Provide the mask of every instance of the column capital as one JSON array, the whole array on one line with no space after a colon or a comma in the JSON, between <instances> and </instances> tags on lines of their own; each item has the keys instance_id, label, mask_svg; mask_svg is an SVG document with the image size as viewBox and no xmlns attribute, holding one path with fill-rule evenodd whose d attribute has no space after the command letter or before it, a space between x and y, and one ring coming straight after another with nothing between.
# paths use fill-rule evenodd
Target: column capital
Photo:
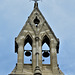
<instances>
[{"instance_id":1,"label":"column capital","mask_svg":"<svg viewBox=\"0 0 75 75\"><path fill-rule=\"evenodd\" d=\"M50 39L50 42L53 43L54 41L54 39Z\"/></svg>"},{"instance_id":2,"label":"column capital","mask_svg":"<svg viewBox=\"0 0 75 75\"><path fill-rule=\"evenodd\" d=\"M38 41L39 41L39 37L35 37L35 40Z\"/></svg>"},{"instance_id":3,"label":"column capital","mask_svg":"<svg viewBox=\"0 0 75 75\"><path fill-rule=\"evenodd\" d=\"M57 47L57 43L50 43L50 47L52 48L56 48Z\"/></svg>"},{"instance_id":4,"label":"column capital","mask_svg":"<svg viewBox=\"0 0 75 75\"><path fill-rule=\"evenodd\" d=\"M57 44L58 43L54 42L54 39L51 39L50 42L50 47L52 48L56 48Z\"/></svg>"},{"instance_id":5,"label":"column capital","mask_svg":"<svg viewBox=\"0 0 75 75\"><path fill-rule=\"evenodd\" d=\"M18 46L24 46L24 42L22 41L20 42L18 42Z\"/></svg>"},{"instance_id":6,"label":"column capital","mask_svg":"<svg viewBox=\"0 0 75 75\"><path fill-rule=\"evenodd\" d=\"M39 56L39 52L36 52L35 56L36 55L38 54Z\"/></svg>"}]
</instances>

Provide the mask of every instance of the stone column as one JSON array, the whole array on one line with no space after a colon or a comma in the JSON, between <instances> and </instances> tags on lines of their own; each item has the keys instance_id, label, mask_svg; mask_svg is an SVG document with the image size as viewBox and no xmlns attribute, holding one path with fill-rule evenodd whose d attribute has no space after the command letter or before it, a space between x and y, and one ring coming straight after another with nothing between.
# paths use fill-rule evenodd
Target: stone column
<instances>
[{"instance_id":1,"label":"stone column","mask_svg":"<svg viewBox=\"0 0 75 75\"><path fill-rule=\"evenodd\" d=\"M56 74L58 73L57 60L57 54L56 47L57 43L54 43L56 42L52 39L51 38L50 45L50 51L51 49L50 53L51 57L50 55L51 59L51 64L52 72Z\"/></svg>"},{"instance_id":2,"label":"stone column","mask_svg":"<svg viewBox=\"0 0 75 75\"><path fill-rule=\"evenodd\" d=\"M36 45L35 40L34 38L32 45L32 60L33 72L34 72L36 65L36 54L35 56L36 50Z\"/></svg>"},{"instance_id":3,"label":"stone column","mask_svg":"<svg viewBox=\"0 0 75 75\"><path fill-rule=\"evenodd\" d=\"M38 51L39 47L38 45L39 41L39 37L37 37L35 38L36 44L36 65L34 73L34 75L41 75L41 71L39 65L39 61L40 63L39 58L39 49Z\"/></svg>"},{"instance_id":4,"label":"stone column","mask_svg":"<svg viewBox=\"0 0 75 75\"><path fill-rule=\"evenodd\" d=\"M24 59L24 48L23 44L18 44L18 57L17 68L17 72L23 72Z\"/></svg>"},{"instance_id":5,"label":"stone column","mask_svg":"<svg viewBox=\"0 0 75 75\"><path fill-rule=\"evenodd\" d=\"M39 65L41 72L42 70L42 43L40 38L39 41L38 45L39 47L38 46L39 56Z\"/></svg>"}]
</instances>

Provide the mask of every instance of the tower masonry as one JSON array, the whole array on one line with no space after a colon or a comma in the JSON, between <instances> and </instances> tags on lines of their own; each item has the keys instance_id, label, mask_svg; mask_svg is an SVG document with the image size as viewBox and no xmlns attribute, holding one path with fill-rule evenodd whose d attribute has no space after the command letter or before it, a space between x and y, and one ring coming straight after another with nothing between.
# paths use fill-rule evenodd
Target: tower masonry
<instances>
[{"instance_id":1,"label":"tower masonry","mask_svg":"<svg viewBox=\"0 0 75 75\"><path fill-rule=\"evenodd\" d=\"M50 26L47 22L44 17L40 11L38 7L38 5L37 1L35 1L34 6L34 8L31 14L28 18L28 19L25 24L18 36L15 39L15 53L17 53L17 62L15 67L11 73L11 74L8 75L64 75L62 71L60 69L57 62L57 53L59 53L59 40L55 35ZM31 60L32 64L25 64L24 61L25 61L24 56L29 56L32 55L32 59ZM46 60L43 60L43 57L48 58L46 57L50 57L50 64L43 64L42 62ZM28 42L31 45L32 49L30 50L25 50L24 47ZM45 42L48 45L49 49L50 50L42 50L42 47Z\"/></svg>"}]
</instances>

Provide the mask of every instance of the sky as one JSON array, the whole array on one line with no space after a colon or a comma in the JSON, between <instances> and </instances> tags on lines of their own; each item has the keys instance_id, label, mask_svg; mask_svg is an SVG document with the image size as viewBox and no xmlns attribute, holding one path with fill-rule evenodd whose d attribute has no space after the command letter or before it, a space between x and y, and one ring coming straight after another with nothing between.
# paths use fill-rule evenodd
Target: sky
<instances>
[{"instance_id":1,"label":"sky","mask_svg":"<svg viewBox=\"0 0 75 75\"><path fill-rule=\"evenodd\" d=\"M60 68L64 74L65 75L75 75L75 0L43 0L38 2L39 4L39 8L43 15L54 32L57 38L59 38L60 41L59 54L57 54L58 62ZM11 73L11 72L14 68L17 62L17 54L15 52L15 37L19 36L18 35L25 23L28 18L28 17L32 11L34 7L34 2L30 0L0 0L0 75L7 75Z\"/></svg>"}]
</instances>

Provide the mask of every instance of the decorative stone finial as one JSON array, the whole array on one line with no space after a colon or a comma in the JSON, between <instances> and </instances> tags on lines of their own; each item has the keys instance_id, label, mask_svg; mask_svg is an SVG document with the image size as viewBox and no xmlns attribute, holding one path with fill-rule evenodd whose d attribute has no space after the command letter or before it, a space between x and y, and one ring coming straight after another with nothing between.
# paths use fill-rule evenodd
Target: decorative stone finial
<instances>
[{"instance_id":1,"label":"decorative stone finial","mask_svg":"<svg viewBox=\"0 0 75 75\"><path fill-rule=\"evenodd\" d=\"M34 8L37 8L38 6L38 5L37 1L41 1L39 0L31 0L35 2L34 4Z\"/></svg>"},{"instance_id":2,"label":"decorative stone finial","mask_svg":"<svg viewBox=\"0 0 75 75\"><path fill-rule=\"evenodd\" d=\"M37 8L38 7L38 3L36 1L34 4L34 8Z\"/></svg>"}]
</instances>

